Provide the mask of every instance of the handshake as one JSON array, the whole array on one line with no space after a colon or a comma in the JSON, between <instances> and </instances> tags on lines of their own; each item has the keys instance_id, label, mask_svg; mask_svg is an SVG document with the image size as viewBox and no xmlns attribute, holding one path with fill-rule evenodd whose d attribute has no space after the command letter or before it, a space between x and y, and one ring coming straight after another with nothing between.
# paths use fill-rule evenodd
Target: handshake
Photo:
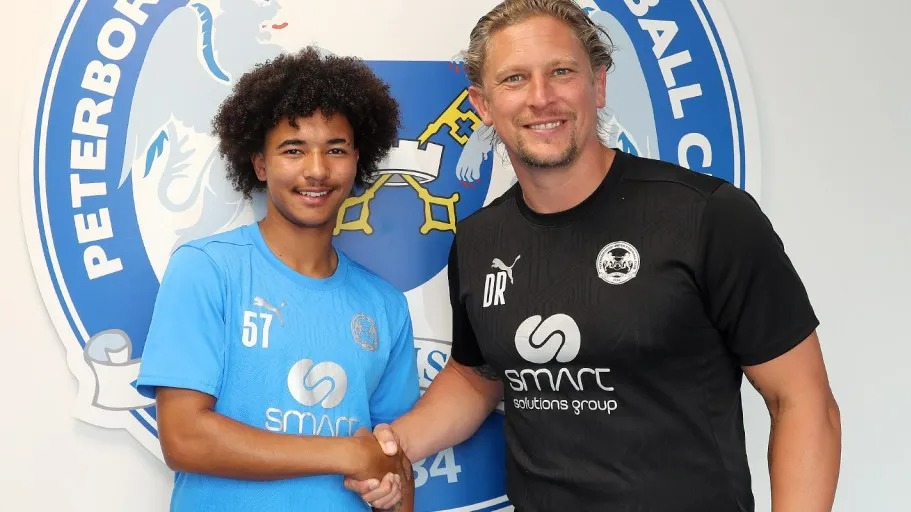
<instances>
[{"instance_id":1,"label":"handshake","mask_svg":"<svg viewBox=\"0 0 911 512\"><path fill-rule=\"evenodd\" d=\"M372 434L365 428L359 429L352 438L357 448L357 456L350 459L356 461L351 472L346 473L344 484L346 488L360 495L365 502L376 510L393 510L397 512L412 512L414 504L414 485L411 462L400 448L400 441L388 424L378 424Z\"/></svg>"}]
</instances>

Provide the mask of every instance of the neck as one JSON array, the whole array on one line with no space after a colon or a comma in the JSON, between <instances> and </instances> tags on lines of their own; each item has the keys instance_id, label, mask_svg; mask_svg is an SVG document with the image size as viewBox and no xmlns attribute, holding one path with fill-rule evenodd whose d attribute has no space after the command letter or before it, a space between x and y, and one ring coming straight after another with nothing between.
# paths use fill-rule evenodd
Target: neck
<instances>
[{"instance_id":1,"label":"neck","mask_svg":"<svg viewBox=\"0 0 911 512\"><path fill-rule=\"evenodd\" d=\"M332 246L332 226L324 227L305 227L297 226L287 221L280 213L268 211L266 217L258 223L264 240L269 248L284 264L301 274L312 278L323 279L331 276L335 271L338 265L338 257Z\"/></svg>"},{"instance_id":2,"label":"neck","mask_svg":"<svg viewBox=\"0 0 911 512\"><path fill-rule=\"evenodd\" d=\"M543 169L530 167L520 163L516 157L510 155L525 202L533 211L543 214L561 212L575 207L592 194L600 185L609 171L615 156L615 150L605 147L597 139L587 145L578 155L576 159L567 166Z\"/></svg>"}]
</instances>

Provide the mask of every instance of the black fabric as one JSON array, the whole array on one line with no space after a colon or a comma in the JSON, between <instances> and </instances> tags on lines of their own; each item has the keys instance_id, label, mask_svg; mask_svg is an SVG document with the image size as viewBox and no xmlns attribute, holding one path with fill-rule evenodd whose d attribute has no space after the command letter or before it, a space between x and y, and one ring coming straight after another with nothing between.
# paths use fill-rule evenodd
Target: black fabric
<instances>
[{"instance_id":1,"label":"black fabric","mask_svg":"<svg viewBox=\"0 0 911 512\"><path fill-rule=\"evenodd\" d=\"M477 367L485 364L483 357L478 348L478 344L468 319L466 310L462 304L458 286L450 286L450 301L453 313L452 327L453 331L453 340L459 340L458 344L454 342L451 351L451 357L462 364L468 366ZM450 252L448 263L448 276L450 284L459 282L456 241L454 239Z\"/></svg>"},{"instance_id":2,"label":"black fabric","mask_svg":"<svg viewBox=\"0 0 911 512\"><path fill-rule=\"evenodd\" d=\"M710 317L730 349L744 367L766 362L788 351L810 334L818 324L805 290L784 250L783 244L753 198L729 184L723 184L711 196L704 212L700 246L703 252L698 278L705 291L704 295Z\"/></svg>"},{"instance_id":3,"label":"black fabric","mask_svg":"<svg viewBox=\"0 0 911 512\"><path fill-rule=\"evenodd\" d=\"M508 494L519 511L752 511L754 507L746 458L740 390L742 366L763 363L787 351L808 336L818 323L803 287L770 224L750 196L727 183L668 164L619 153L600 188L571 211L542 216L526 208L517 187L459 224L450 260L450 286L454 312L452 359L469 366L489 365L503 378L505 390Z\"/></svg>"}]
</instances>

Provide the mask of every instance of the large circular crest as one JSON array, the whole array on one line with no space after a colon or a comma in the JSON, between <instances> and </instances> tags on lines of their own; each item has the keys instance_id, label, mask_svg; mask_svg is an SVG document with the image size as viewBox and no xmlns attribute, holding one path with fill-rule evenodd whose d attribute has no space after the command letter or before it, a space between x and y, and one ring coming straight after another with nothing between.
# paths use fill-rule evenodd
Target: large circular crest
<instances>
[{"instance_id":1,"label":"large circular crest","mask_svg":"<svg viewBox=\"0 0 911 512\"><path fill-rule=\"evenodd\" d=\"M390 84L404 111L400 141L383 164L380 179L347 202L339 218L336 243L352 257L406 292L414 320L421 386L426 388L448 359L451 338L444 266L456 223L501 194L513 181L512 172L466 99L467 83L458 57L474 21L492 7L491 1L471 0L431 6L409 3L408 9L373 1L163 0L156 2L75 1L62 27L41 86L39 103L28 125L22 168L24 216L32 227L27 234L36 277L79 384L79 416L95 424L126 429L160 458L154 405L137 394L131 385L137 375L156 291L171 251L183 242L254 221L263 211L258 201L245 202L226 180L209 128L212 115L237 78L256 63L313 42L331 53L360 55ZM607 108L601 111L604 141L627 152L664 159L715 175L757 194L759 148L750 88L736 41L719 3L707 0L646 2L581 1L593 20L608 30L618 48L616 70L608 76ZM466 443L415 463L419 510L493 511L506 509L503 416L498 412ZM366 323L351 327L356 341L367 347L377 342Z\"/></svg>"}]
</instances>

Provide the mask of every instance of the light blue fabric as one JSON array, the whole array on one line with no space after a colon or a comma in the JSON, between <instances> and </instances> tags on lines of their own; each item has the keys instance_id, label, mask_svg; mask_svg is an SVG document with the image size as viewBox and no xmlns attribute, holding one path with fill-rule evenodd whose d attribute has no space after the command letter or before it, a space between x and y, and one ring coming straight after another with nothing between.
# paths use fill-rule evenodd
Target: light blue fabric
<instances>
[{"instance_id":1,"label":"light blue fabric","mask_svg":"<svg viewBox=\"0 0 911 512\"><path fill-rule=\"evenodd\" d=\"M411 321L404 295L339 251L337 272L324 280L305 277L283 264L267 247L256 224L182 245L174 252L162 281L142 359L137 388L144 396L153 396L158 386L192 389L215 396L217 413L257 428L294 435L350 436L360 427L371 429L376 422L389 422L410 409L419 395ZM344 489L339 474L265 482L233 480L178 472L171 507L175 511L285 511L337 511L370 510L358 496Z\"/></svg>"}]
</instances>

